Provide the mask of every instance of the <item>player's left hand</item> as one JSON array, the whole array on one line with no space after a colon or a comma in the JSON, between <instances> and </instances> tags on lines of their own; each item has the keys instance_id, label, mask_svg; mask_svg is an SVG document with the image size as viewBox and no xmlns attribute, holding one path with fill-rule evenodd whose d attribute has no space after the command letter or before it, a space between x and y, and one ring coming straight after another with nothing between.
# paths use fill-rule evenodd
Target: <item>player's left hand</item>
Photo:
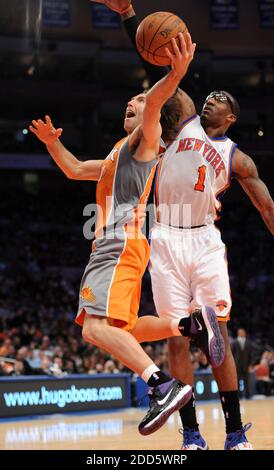
<instances>
[{"instance_id":1,"label":"player's left hand","mask_svg":"<svg viewBox=\"0 0 274 470\"><path fill-rule=\"evenodd\" d=\"M165 52L170 59L172 69L179 77L183 77L186 73L188 69L190 63L193 59L196 47L196 43L192 43L191 34L188 32L184 35L181 33L178 34L179 42L179 46L176 41L173 37L171 41L172 43L173 53L167 48L165 48Z\"/></svg>"},{"instance_id":2,"label":"player's left hand","mask_svg":"<svg viewBox=\"0 0 274 470\"><path fill-rule=\"evenodd\" d=\"M45 117L45 122L40 119L31 121L33 125L29 126L30 131L34 133L41 141L47 145L51 144L57 140L61 135L63 131L63 129L61 128L55 129L49 116L47 114Z\"/></svg>"}]
</instances>

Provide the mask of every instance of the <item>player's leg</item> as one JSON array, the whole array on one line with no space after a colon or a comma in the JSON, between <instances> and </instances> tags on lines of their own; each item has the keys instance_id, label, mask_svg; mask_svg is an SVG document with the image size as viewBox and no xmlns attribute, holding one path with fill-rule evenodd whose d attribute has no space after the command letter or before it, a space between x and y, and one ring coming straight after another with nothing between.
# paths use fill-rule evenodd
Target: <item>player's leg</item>
<instances>
[{"instance_id":1,"label":"player's leg","mask_svg":"<svg viewBox=\"0 0 274 470\"><path fill-rule=\"evenodd\" d=\"M134 312L131 308L132 299L137 290L136 285L139 286L140 279L147 261L148 246L146 240L136 239L130 239L122 232L122 236L109 241L104 239L97 242L96 249L86 269L81 283L79 309L76 321L83 326L83 335L85 340L107 351L124 364L143 378L151 388L149 392L151 405L149 411L138 427L141 434L149 434L157 430L173 412L185 404L191 396L191 388L164 374L158 368L145 353L137 341L129 332L136 325L138 308L138 301L136 297Z\"/></svg>"},{"instance_id":2,"label":"player's leg","mask_svg":"<svg viewBox=\"0 0 274 470\"><path fill-rule=\"evenodd\" d=\"M172 318L173 319L165 318L160 318L156 316L152 315L147 315L142 317L138 318L137 322L133 329L130 332L136 339L139 343L150 341L156 341L169 338L184 336L187 340L192 334L195 338L197 334L197 329L195 323L192 324L192 317ZM182 354L185 353L185 348L183 348ZM188 342L185 344L189 344Z\"/></svg>"},{"instance_id":3,"label":"player's leg","mask_svg":"<svg viewBox=\"0 0 274 470\"><path fill-rule=\"evenodd\" d=\"M219 322L220 329L224 339L225 345L225 357L223 363L218 367L213 369L214 376L218 384L219 390L224 390L229 391L238 390L238 383L237 372L234 358L231 349L229 340L227 327L227 323L223 321Z\"/></svg>"},{"instance_id":4,"label":"player's leg","mask_svg":"<svg viewBox=\"0 0 274 470\"><path fill-rule=\"evenodd\" d=\"M168 339L168 352L169 370L171 374L179 380L187 380L187 382L193 386L194 382L193 369L190 351L190 339L187 337L180 336L182 337L173 337Z\"/></svg>"},{"instance_id":5,"label":"player's leg","mask_svg":"<svg viewBox=\"0 0 274 470\"><path fill-rule=\"evenodd\" d=\"M193 371L189 347L190 338L182 336L178 328L179 320L171 320L164 318L159 318L150 316L146 316L140 318L131 333L139 342L146 341L152 341L174 335L173 337L168 338L169 364L169 371L171 375L181 382L193 385ZM207 450L207 445L199 432L199 427L196 416L195 407L195 398L193 392L191 398L179 411L184 423L184 431L180 430L184 438L184 444L182 449L203 450ZM172 324L175 326L171 329Z\"/></svg>"},{"instance_id":6,"label":"player's leg","mask_svg":"<svg viewBox=\"0 0 274 470\"><path fill-rule=\"evenodd\" d=\"M181 333L178 327L179 325L179 319L174 319L172 320L168 319L160 318L156 315L149 315L146 311L146 315L141 312L138 314L140 302L142 282L140 278L138 282L136 279L136 286L131 298L130 313L133 318L139 317L134 326L130 331L130 332L135 338L139 343L150 341L155 341L167 338L173 336L181 336Z\"/></svg>"},{"instance_id":7,"label":"player's leg","mask_svg":"<svg viewBox=\"0 0 274 470\"><path fill-rule=\"evenodd\" d=\"M151 245L151 274L153 295L157 311L161 319L176 319L183 317L188 324L186 330L190 331L191 323L189 308L191 297L190 283L188 277L188 250L182 237L180 231L166 231L168 236L161 237L162 228L157 226L154 230ZM170 374L180 380L187 380L188 383L193 385L193 371L189 348L189 338L185 336L168 338L169 364ZM184 434L185 449L197 449L208 448L205 442L197 431L199 427L197 422L194 403L194 393L190 401L179 411L183 424L185 435ZM179 249L181 253L176 253Z\"/></svg>"},{"instance_id":8,"label":"player's leg","mask_svg":"<svg viewBox=\"0 0 274 470\"><path fill-rule=\"evenodd\" d=\"M179 327L180 319L176 320L177 319L171 320L147 315L142 317L138 318L137 322L135 326L130 332L139 343L155 341L164 339L175 336L182 336Z\"/></svg>"},{"instance_id":9,"label":"player's leg","mask_svg":"<svg viewBox=\"0 0 274 470\"><path fill-rule=\"evenodd\" d=\"M198 305L208 305L215 311L219 322L219 326L224 340L225 348L225 354L224 359L221 365L213 368L213 373L219 388L220 397L226 424L227 440L224 448L237 450L250 449L251 445L247 441L245 435L245 429L242 425L238 392L238 382L235 362L232 354L228 337L227 322L229 318L231 303L229 280L226 257L226 250L220 236L220 232L213 226L210 230L210 237L205 241L207 246L195 268L193 281L194 297L193 306ZM200 247L202 247L203 242L202 237L199 241Z\"/></svg>"},{"instance_id":10,"label":"player's leg","mask_svg":"<svg viewBox=\"0 0 274 470\"><path fill-rule=\"evenodd\" d=\"M171 375L179 380L184 380L193 387L194 383L193 369L189 347L190 345L190 340L186 337L174 337L168 339L168 347L169 369ZM206 450L208 447L205 441L199 431L199 425L196 414L194 388L193 390L192 396L188 403L183 407L179 411L182 424L182 428L180 432L183 436L182 450Z\"/></svg>"},{"instance_id":11,"label":"player's leg","mask_svg":"<svg viewBox=\"0 0 274 470\"><path fill-rule=\"evenodd\" d=\"M192 393L191 386L184 384L161 372L145 352L137 341L128 331L109 324L109 319L92 315L84 312L84 320L82 333L84 340L106 351L133 371L142 377L145 382L149 385L150 389L148 393L150 400L150 407L148 412L142 421L139 426L139 432L144 435L150 434L159 429L173 412L179 409L187 403L191 397Z\"/></svg>"},{"instance_id":12,"label":"player's leg","mask_svg":"<svg viewBox=\"0 0 274 470\"><path fill-rule=\"evenodd\" d=\"M252 448L246 437L245 432L251 427L250 423L244 426L243 426L241 418L240 404L238 388L238 381L236 367L233 355L231 349L228 336L227 323L225 322L220 322L220 327L225 343L225 348L226 352L224 361L220 367L213 369L214 376L219 388L219 392L226 425L226 435L225 450L251 450Z\"/></svg>"},{"instance_id":13,"label":"player's leg","mask_svg":"<svg viewBox=\"0 0 274 470\"><path fill-rule=\"evenodd\" d=\"M82 332L83 337L86 342L96 345L97 347L106 351L137 374L142 376L144 370L153 365L153 361L149 358L135 338L126 330L111 325L107 318L95 316L90 314L85 314Z\"/></svg>"}]
</instances>

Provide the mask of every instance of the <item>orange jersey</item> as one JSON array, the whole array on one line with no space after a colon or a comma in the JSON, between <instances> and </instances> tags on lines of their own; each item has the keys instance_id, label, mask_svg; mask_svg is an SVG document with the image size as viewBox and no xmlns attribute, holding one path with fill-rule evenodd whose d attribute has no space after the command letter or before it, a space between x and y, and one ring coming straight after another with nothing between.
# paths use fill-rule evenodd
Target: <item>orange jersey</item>
<instances>
[{"instance_id":1,"label":"orange jersey","mask_svg":"<svg viewBox=\"0 0 274 470\"><path fill-rule=\"evenodd\" d=\"M106 159L103 164L100 178L97 185L96 199L98 212L96 234L96 238L93 244L93 250L81 281L78 313L76 319L77 324L82 325L86 314L107 317L110 324L130 331L135 326L138 316L142 277L148 262L150 252L148 242L138 226L140 205L146 205L156 168L157 158L150 162L139 162L134 159L128 146L128 137L117 143Z\"/></svg>"},{"instance_id":2,"label":"orange jersey","mask_svg":"<svg viewBox=\"0 0 274 470\"><path fill-rule=\"evenodd\" d=\"M96 237L102 234L102 230L114 228L118 225L121 226L134 222L138 206L146 204L151 188L156 167L157 160L155 159L149 162L139 162L134 159L129 149L128 142L128 138L124 138L117 143L105 160L103 164L100 177L97 184L96 197L98 212L96 232Z\"/></svg>"}]
</instances>

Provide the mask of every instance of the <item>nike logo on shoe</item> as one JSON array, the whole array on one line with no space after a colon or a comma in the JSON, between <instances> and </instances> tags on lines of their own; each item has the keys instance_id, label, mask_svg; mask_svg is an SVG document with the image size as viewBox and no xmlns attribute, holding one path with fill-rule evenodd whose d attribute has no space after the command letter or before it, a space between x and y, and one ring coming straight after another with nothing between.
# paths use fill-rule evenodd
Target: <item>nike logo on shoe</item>
<instances>
[{"instance_id":1,"label":"nike logo on shoe","mask_svg":"<svg viewBox=\"0 0 274 470\"><path fill-rule=\"evenodd\" d=\"M201 331L203 328L198 319L196 317L196 322L198 323L199 327L196 329L199 331Z\"/></svg>"},{"instance_id":2,"label":"nike logo on shoe","mask_svg":"<svg viewBox=\"0 0 274 470\"><path fill-rule=\"evenodd\" d=\"M173 390L172 388L165 397L161 400L157 400L157 402L159 405L163 405L168 399Z\"/></svg>"}]
</instances>

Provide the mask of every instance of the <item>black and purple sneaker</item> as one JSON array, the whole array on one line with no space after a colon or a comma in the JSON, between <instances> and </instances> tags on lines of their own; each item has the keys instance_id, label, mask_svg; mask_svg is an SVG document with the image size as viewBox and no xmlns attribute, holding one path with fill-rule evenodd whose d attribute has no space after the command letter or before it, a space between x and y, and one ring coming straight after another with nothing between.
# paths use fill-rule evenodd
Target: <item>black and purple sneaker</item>
<instances>
[{"instance_id":1,"label":"black and purple sneaker","mask_svg":"<svg viewBox=\"0 0 274 470\"><path fill-rule=\"evenodd\" d=\"M204 306L203 307L194 311L191 315L191 325L190 336L194 341L195 343L205 354L212 367L219 367L223 362L225 354L225 346L223 337L220 331L216 315L212 307Z\"/></svg>"},{"instance_id":2,"label":"black and purple sneaker","mask_svg":"<svg viewBox=\"0 0 274 470\"><path fill-rule=\"evenodd\" d=\"M150 403L150 407L146 415L139 425L138 428L141 435L148 435L158 430L167 420L172 413L178 410L188 403L192 396L192 387L174 379L171 380L156 387L150 388L148 392L148 395Z\"/></svg>"}]
</instances>

